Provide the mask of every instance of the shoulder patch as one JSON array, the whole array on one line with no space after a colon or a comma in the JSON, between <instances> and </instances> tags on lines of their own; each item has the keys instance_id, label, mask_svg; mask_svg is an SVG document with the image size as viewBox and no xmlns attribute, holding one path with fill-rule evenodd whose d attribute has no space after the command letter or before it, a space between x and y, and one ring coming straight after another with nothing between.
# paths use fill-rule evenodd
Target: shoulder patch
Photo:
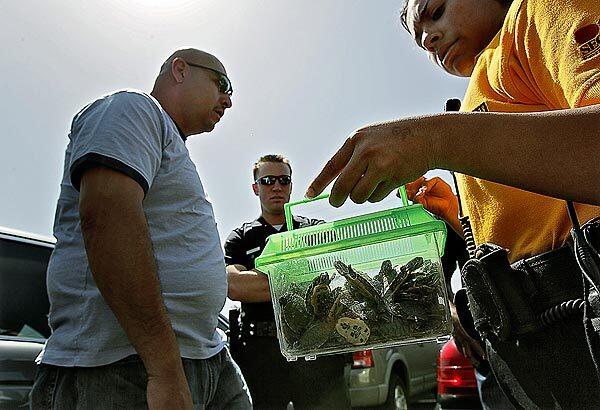
<instances>
[{"instance_id":1,"label":"shoulder patch","mask_svg":"<svg viewBox=\"0 0 600 410\"><path fill-rule=\"evenodd\" d=\"M587 60L599 54L600 54L600 21L597 23L591 24L578 29L574 34L577 45L583 60Z\"/></svg>"},{"instance_id":2,"label":"shoulder patch","mask_svg":"<svg viewBox=\"0 0 600 410\"><path fill-rule=\"evenodd\" d=\"M263 226L258 220L254 220L256 221L248 222L244 223L242 226L242 230L244 235L245 235L254 228L259 228Z\"/></svg>"}]
</instances>

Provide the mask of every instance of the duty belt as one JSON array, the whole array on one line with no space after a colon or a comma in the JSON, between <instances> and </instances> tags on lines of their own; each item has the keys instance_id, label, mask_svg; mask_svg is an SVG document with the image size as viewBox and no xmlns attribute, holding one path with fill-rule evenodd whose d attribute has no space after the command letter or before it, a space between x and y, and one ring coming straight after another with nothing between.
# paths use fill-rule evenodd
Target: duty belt
<instances>
[{"instance_id":1,"label":"duty belt","mask_svg":"<svg viewBox=\"0 0 600 410\"><path fill-rule=\"evenodd\" d=\"M495 338L504 341L541 329L547 322L547 314L562 308L566 313L576 311L582 307L583 288L582 277L571 247L567 245L549 252L509 264L506 250L493 244L484 244L477 247L476 258L471 259L462 267L461 274L466 289L457 292L455 302L461 323L467 332L476 337L478 332L483 338ZM584 228L589 235L592 245L598 249L600 226L597 222L589 224Z\"/></svg>"}]
</instances>

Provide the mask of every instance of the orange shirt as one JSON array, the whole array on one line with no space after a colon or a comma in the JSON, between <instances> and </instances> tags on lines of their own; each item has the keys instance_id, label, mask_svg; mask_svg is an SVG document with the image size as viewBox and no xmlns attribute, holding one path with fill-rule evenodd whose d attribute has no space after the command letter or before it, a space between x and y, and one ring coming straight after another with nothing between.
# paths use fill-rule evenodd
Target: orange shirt
<instances>
[{"instance_id":1,"label":"orange shirt","mask_svg":"<svg viewBox=\"0 0 600 410\"><path fill-rule=\"evenodd\" d=\"M513 0L501 30L479 57L463 102L462 111L529 112L573 108L600 103L600 0ZM571 226L564 201L464 175L457 175L464 213L469 215L477 244L492 242L509 249L512 261L559 247L564 244ZM600 207L575 204L581 223L600 215ZM582 166L598 166L598 164L582 164Z\"/></svg>"}]
</instances>

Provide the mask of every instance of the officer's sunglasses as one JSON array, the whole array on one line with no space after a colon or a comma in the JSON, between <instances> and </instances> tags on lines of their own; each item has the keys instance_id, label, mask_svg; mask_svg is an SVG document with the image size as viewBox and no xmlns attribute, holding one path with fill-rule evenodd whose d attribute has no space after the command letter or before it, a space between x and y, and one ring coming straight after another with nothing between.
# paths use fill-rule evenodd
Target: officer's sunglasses
<instances>
[{"instance_id":1,"label":"officer's sunglasses","mask_svg":"<svg viewBox=\"0 0 600 410\"><path fill-rule=\"evenodd\" d=\"M233 92L232 85L230 80L227 76L220 72L212 68L205 66L191 63L186 61L187 64L193 67L201 68L209 70L215 73L219 76L219 80L218 87L220 92L231 96Z\"/></svg>"},{"instance_id":2,"label":"officer's sunglasses","mask_svg":"<svg viewBox=\"0 0 600 410\"><path fill-rule=\"evenodd\" d=\"M275 176L271 175L267 175L257 179L255 182L261 185L265 185L269 186L274 185L277 180L282 186L286 186L290 184L291 182L291 176L287 175Z\"/></svg>"}]
</instances>

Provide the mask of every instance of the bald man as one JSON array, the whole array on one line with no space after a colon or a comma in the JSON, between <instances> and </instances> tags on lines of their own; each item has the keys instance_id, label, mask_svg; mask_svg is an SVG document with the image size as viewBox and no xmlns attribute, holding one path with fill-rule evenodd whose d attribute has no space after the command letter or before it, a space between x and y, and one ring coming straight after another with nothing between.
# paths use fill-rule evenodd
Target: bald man
<instances>
[{"instance_id":1,"label":"bald man","mask_svg":"<svg viewBox=\"0 0 600 410\"><path fill-rule=\"evenodd\" d=\"M224 305L227 289L225 265L212 208L185 144L187 136L212 131L231 104L232 87L223 64L211 54L194 49L181 49L171 55L162 66L150 95L134 90L123 90L106 95L83 108L73 119L67 148L54 228L57 243L49 264L47 278L50 303L49 322L53 332L39 358L40 364L32 393L32 408L37 409L134 409L251 408L251 402L245 382L216 330L219 312Z\"/></svg>"}]
</instances>

